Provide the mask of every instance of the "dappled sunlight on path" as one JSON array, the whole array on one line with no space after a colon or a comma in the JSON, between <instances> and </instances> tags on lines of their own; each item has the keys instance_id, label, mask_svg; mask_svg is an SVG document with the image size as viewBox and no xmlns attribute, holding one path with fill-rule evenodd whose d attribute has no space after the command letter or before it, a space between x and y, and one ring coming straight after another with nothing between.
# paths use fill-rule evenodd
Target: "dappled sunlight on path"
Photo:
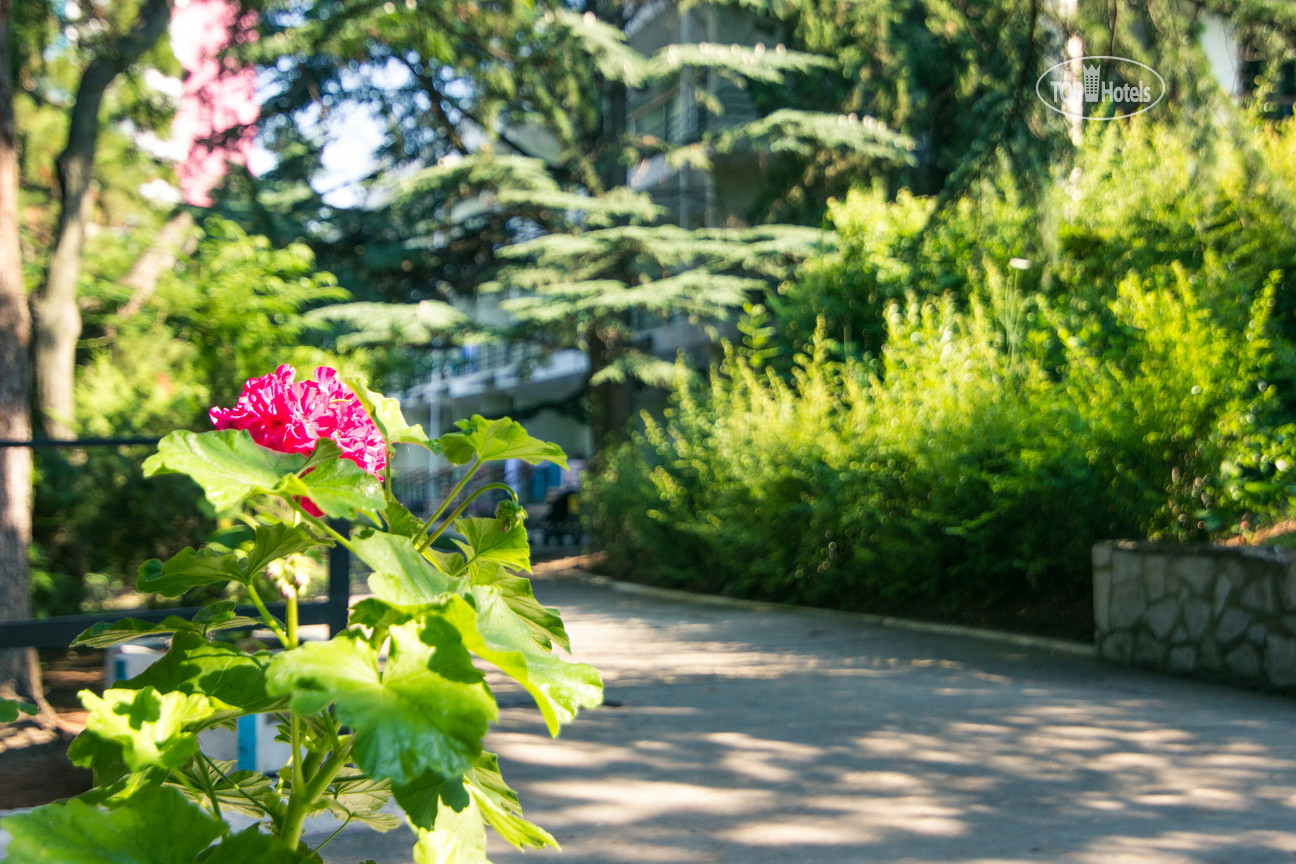
<instances>
[{"instance_id":1,"label":"dappled sunlight on path","mask_svg":"<svg viewBox=\"0 0 1296 864\"><path fill-rule=\"evenodd\" d=\"M611 705L585 714L556 741L549 739L524 694L491 677L504 708L501 725L489 741L532 818L555 834L565 850L522 854L492 840L492 859L499 864L541 859L586 864L625 862L698 862L702 864L934 862L1266 862L1296 860L1296 702L1138 673L1081 659L975 640L873 628L847 618L693 605L633 596L567 581L541 581L536 588L541 601L563 608L578 656L604 671Z\"/></svg>"}]
</instances>

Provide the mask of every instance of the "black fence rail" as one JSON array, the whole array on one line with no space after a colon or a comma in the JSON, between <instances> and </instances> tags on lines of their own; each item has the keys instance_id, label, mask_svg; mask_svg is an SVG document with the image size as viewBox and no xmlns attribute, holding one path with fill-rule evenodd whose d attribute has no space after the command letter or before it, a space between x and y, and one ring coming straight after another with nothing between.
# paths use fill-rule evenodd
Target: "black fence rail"
<instances>
[{"instance_id":1,"label":"black fence rail","mask_svg":"<svg viewBox=\"0 0 1296 864\"><path fill-rule=\"evenodd\" d=\"M181 608L150 608L116 609L82 614L11 620L0 620L0 649L67 647L76 636L97 622L115 622L128 618L157 623L169 616L191 618L201 607ZM299 603L299 620L302 625L325 624L333 635L346 627L350 596L350 553L345 547L336 544L328 553L328 586L325 599ZM156 446L158 438L135 437L131 438L88 438L68 440L36 439L21 441L1 440L0 447L57 447L70 448L140 446ZM282 619L286 607L281 603L267 606L271 614ZM334 529L347 537L351 528L347 522L334 521ZM249 605L237 608L238 614L258 618L257 610Z\"/></svg>"}]
</instances>

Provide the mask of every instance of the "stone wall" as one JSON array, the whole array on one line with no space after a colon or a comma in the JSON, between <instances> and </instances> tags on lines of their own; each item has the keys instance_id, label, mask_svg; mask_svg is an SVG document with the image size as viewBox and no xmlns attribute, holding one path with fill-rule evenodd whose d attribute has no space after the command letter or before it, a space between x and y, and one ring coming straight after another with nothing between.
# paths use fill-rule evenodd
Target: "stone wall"
<instances>
[{"instance_id":1,"label":"stone wall","mask_svg":"<svg viewBox=\"0 0 1296 864\"><path fill-rule=\"evenodd\" d=\"M1160 670L1224 679L1237 683L1296 692L1296 557L1276 549L1182 545L1106 540L1093 548L1094 600L1097 652L1104 659Z\"/></svg>"}]
</instances>

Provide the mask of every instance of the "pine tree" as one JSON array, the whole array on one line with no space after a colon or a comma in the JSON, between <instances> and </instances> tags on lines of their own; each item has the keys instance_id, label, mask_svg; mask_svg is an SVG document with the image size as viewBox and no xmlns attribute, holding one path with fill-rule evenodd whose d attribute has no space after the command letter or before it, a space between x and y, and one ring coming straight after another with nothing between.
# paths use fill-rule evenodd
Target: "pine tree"
<instances>
[{"instance_id":1,"label":"pine tree","mask_svg":"<svg viewBox=\"0 0 1296 864\"><path fill-rule=\"evenodd\" d=\"M550 348L580 347L590 359L587 390L597 447L623 429L630 416L629 381L662 384L676 367L635 342L635 322L652 315L666 320L678 314L707 325L722 320L757 292L786 277L791 266L814 250L822 232L795 225L684 228L666 221L666 211L626 185L627 169L641 159L658 155L679 165L706 168L714 160L745 151L807 161L826 151L852 155L862 165L885 167L908 159L909 141L870 118L787 108L754 121L691 136L684 144L630 132L625 116L630 90L679 84L689 90L700 112L724 112L707 83L723 79L745 89L758 82L770 88L833 68L830 59L777 46L674 44L646 56L627 45L624 30L632 8L620 3L588 3L580 13L551 2L537 5L529 18L507 4L496 12L516 28L486 56L472 53L461 63L443 43L411 42L400 5L369 20L368 31L394 37L366 54L369 60L395 56L410 72L398 89L368 88L364 95L387 104L420 91L440 109L422 112L420 135L390 134L388 171L437 155L439 162L402 178L382 214L413 229L402 241L407 249L447 263L457 255L473 265L445 280L442 301L475 286L501 293L517 324L501 335ZM378 324L374 338L391 337L390 315L373 318L374 307L362 307L350 320ZM284 92L305 93L301 79L320 70L298 66ZM326 29L320 22L294 30L290 45ZM312 57L341 48L332 37L312 46ZM467 39L461 26L445 39ZM349 313L344 309L327 312L336 319ZM359 17L346 28L364 29Z\"/></svg>"}]
</instances>

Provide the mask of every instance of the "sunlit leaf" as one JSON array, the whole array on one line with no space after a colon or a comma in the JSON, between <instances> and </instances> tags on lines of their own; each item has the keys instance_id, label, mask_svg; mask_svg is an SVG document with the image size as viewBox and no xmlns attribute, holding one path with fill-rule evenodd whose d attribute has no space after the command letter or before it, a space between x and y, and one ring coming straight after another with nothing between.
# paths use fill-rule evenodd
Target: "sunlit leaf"
<instances>
[{"instance_id":1,"label":"sunlit leaf","mask_svg":"<svg viewBox=\"0 0 1296 864\"><path fill-rule=\"evenodd\" d=\"M405 419L398 400L367 389L358 379L344 379L344 383L353 390L389 445L401 443L418 445L431 449L436 449L433 441L428 438L421 425L410 425Z\"/></svg>"},{"instance_id":2,"label":"sunlit leaf","mask_svg":"<svg viewBox=\"0 0 1296 864\"><path fill-rule=\"evenodd\" d=\"M468 794L461 781L455 780L444 785L438 792L438 800L431 829L415 826L417 840L414 850L414 864L487 864L485 826L478 806L474 798Z\"/></svg>"},{"instance_id":3,"label":"sunlit leaf","mask_svg":"<svg viewBox=\"0 0 1296 864\"><path fill-rule=\"evenodd\" d=\"M530 549L526 528L520 522L507 529L502 526L500 520L482 517L470 517L457 520L454 524L454 529L464 536L465 541L454 541L463 552L470 563L478 560L492 562L523 571L530 570Z\"/></svg>"},{"instance_id":4,"label":"sunlit leaf","mask_svg":"<svg viewBox=\"0 0 1296 864\"><path fill-rule=\"evenodd\" d=\"M526 621L510 608L498 589L487 586L474 586L471 590L474 604L456 595L445 602L441 615L459 630L468 649L498 667L524 687L536 701L551 734L557 735L561 726L573 720L580 709L602 705L603 694L601 677L593 666L566 660L536 642Z\"/></svg>"},{"instance_id":5,"label":"sunlit leaf","mask_svg":"<svg viewBox=\"0 0 1296 864\"><path fill-rule=\"evenodd\" d=\"M374 530L357 531L351 542L357 555L373 572L368 581L370 589L383 600L399 605L409 605L431 602L448 592L455 591L461 582L438 569L432 561L416 550L411 538Z\"/></svg>"},{"instance_id":6,"label":"sunlit leaf","mask_svg":"<svg viewBox=\"0 0 1296 864\"><path fill-rule=\"evenodd\" d=\"M559 848L557 841L545 830L525 819L518 796L507 784L500 773L497 755L484 751L474 768L465 778L466 787L478 806L483 817L504 839L520 849L550 847Z\"/></svg>"},{"instance_id":7,"label":"sunlit leaf","mask_svg":"<svg viewBox=\"0 0 1296 864\"><path fill-rule=\"evenodd\" d=\"M76 799L49 805L5 818L0 824L12 837L7 849L6 864L106 864L188 864L222 832L221 824L174 789L155 789L142 792L120 807L104 809Z\"/></svg>"},{"instance_id":8,"label":"sunlit leaf","mask_svg":"<svg viewBox=\"0 0 1296 864\"><path fill-rule=\"evenodd\" d=\"M385 497L380 481L346 458L338 458L324 461L302 476L283 477L274 490L285 495L307 497L326 515L333 518L353 519L357 510L382 510L385 506Z\"/></svg>"},{"instance_id":9,"label":"sunlit leaf","mask_svg":"<svg viewBox=\"0 0 1296 864\"><path fill-rule=\"evenodd\" d=\"M497 588L505 601L514 612L528 624L533 639L547 648L555 644L570 652L570 642L558 610L541 605L534 595L530 579L506 571L502 565L486 562L480 562L471 568L471 577L473 585L488 585Z\"/></svg>"},{"instance_id":10,"label":"sunlit leaf","mask_svg":"<svg viewBox=\"0 0 1296 864\"><path fill-rule=\"evenodd\" d=\"M145 671L119 686L135 689L151 686L162 692L174 692L206 695L241 713L255 713L279 709L283 704L283 699L266 692L266 671L272 656L266 651L249 654L230 644L210 641L195 633L181 632L176 634L168 651Z\"/></svg>"},{"instance_id":11,"label":"sunlit leaf","mask_svg":"<svg viewBox=\"0 0 1296 864\"><path fill-rule=\"evenodd\" d=\"M156 766L168 769L177 768L198 751L197 731L217 713L217 708L207 696L174 692L160 693L150 686L140 689L108 689L100 697L89 691L81 691L81 700L88 713L85 728L68 754L76 764L91 768L96 760L119 759L130 771L139 771Z\"/></svg>"},{"instance_id":12,"label":"sunlit leaf","mask_svg":"<svg viewBox=\"0 0 1296 864\"><path fill-rule=\"evenodd\" d=\"M334 703L338 718L354 731L356 761L370 776L404 784L429 773L445 776L462 775L481 751L481 740L497 714L495 703L463 645L459 632L442 620L425 627L411 622L390 629L390 652L384 668L379 671L377 650L355 631L346 631L326 642L309 643L276 657L267 676L272 693L288 698L294 711L312 713Z\"/></svg>"},{"instance_id":13,"label":"sunlit leaf","mask_svg":"<svg viewBox=\"0 0 1296 864\"><path fill-rule=\"evenodd\" d=\"M170 433L161 440L157 453L149 457L144 464L145 476L175 473L187 475L202 488L208 500L218 513L231 510L249 496L270 492L285 475L294 474L304 463L304 456L279 453L256 444L246 431L232 429L197 433L182 430Z\"/></svg>"},{"instance_id":14,"label":"sunlit leaf","mask_svg":"<svg viewBox=\"0 0 1296 864\"><path fill-rule=\"evenodd\" d=\"M424 530L424 522L416 516L399 501L392 496L387 502L382 514L390 532L396 534L412 538L417 538L421 536Z\"/></svg>"},{"instance_id":15,"label":"sunlit leaf","mask_svg":"<svg viewBox=\"0 0 1296 864\"><path fill-rule=\"evenodd\" d=\"M463 464L477 457L481 462L517 458L532 464L551 462L566 468L566 456L559 445L534 438L527 433L521 424L507 417L490 421L477 414L470 419L457 421L460 432L445 434L439 440L444 454L453 464Z\"/></svg>"}]
</instances>

